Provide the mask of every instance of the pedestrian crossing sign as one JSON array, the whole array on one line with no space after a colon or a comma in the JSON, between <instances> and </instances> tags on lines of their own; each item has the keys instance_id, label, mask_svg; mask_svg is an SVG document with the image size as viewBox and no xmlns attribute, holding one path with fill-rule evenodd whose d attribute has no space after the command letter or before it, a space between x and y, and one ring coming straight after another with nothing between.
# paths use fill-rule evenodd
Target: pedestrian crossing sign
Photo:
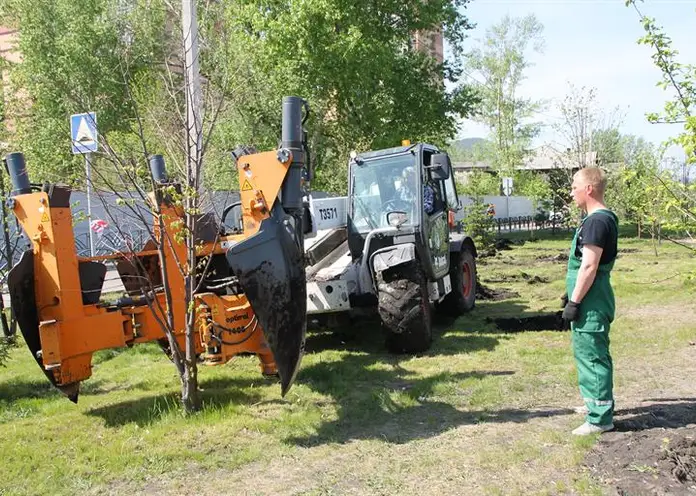
<instances>
[{"instance_id":1,"label":"pedestrian crossing sign","mask_svg":"<svg viewBox=\"0 0 696 496\"><path fill-rule=\"evenodd\" d=\"M98 147L98 140L96 112L89 112L87 113L77 114L71 115L71 128L72 150L72 154L83 154L97 151Z\"/></svg>"}]
</instances>

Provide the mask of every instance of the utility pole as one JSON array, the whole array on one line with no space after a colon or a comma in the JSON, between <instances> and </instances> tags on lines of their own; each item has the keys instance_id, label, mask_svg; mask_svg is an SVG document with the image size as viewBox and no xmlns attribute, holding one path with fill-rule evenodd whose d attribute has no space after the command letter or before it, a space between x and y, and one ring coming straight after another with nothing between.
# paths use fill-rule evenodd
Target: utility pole
<instances>
[{"instance_id":1,"label":"utility pole","mask_svg":"<svg viewBox=\"0 0 696 496\"><path fill-rule=\"evenodd\" d=\"M199 39L196 8L196 0L182 0L182 18L183 38L185 55L186 83L187 126L188 138L188 150L187 169L194 163L198 163L202 149L202 94L199 67Z\"/></svg>"},{"instance_id":2,"label":"utility pole","mask_svg":"<svg viewBox=\"0 0 696 496\"><path fill-rule=\"evenodd\" d=\"M196 247L194 238L197 228L196 212L198 207L198 197L203 149L203 124L202 94L199 67L199 38L195 0L182 0L182 22L185 71L187 151L185 173L185 182L187 189L184 200L185 207L184 214L186 229L186 270L184 279L185 291L185 301L193 308L196 279ZM185 359L183 364L177 364L181 369L182 393L182 403L186 412L189 413L199 408L195 341L194 314L193 310L188 310L185 323Z\"/></svg>"}]
</instances>

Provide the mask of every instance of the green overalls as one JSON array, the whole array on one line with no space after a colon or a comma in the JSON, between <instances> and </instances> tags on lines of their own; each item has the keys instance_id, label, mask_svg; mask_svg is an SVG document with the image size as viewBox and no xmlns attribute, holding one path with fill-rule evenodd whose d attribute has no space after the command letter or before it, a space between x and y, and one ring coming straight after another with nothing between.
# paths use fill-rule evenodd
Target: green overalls
<instances>
[{"instance_id":1,"label":"green overalls","mask_svg":"<svg viewBox=\"0 0 696 496\"><path fill-rule=\"evenodd\" d=\"M586 420L589 424L607 425L612 423L614 406L613 397L613 366L609 348L609 331L615 315L615 300L610 281L610 272L614 265L613 261L599 265L594 282L580 304L578 319L571 323L573 348L578 374L578 380L580 392L589 411ZM577 240L582 224L591 216L587 216L576 231L571 247L566 280L567 296L571 299L582 260L576 256ZM615 227L618 231L618 220L614 213L605 209L600 209L590 215L606 215L613 220Z\"/></svg>"}]
</instances>

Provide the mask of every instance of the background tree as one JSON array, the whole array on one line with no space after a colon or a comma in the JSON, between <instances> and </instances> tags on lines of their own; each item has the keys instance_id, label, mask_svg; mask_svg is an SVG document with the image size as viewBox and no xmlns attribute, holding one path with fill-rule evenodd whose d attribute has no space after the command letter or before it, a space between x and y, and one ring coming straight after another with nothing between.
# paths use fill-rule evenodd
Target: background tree
<instances>
[{"instance_id":1,"label":"background tree","mask_svg":"<svg viewBox=\"0 0 696 496\"><path fill-rule=\"evenodd\" d=\"M550 196L554 212L569 212L573 218L577 214L570 195L570 190L574 172L579 168L598 166L605 168L610 164L620 163L623 159L623 138L619 129L622 114L618 107L608 111L604 110L598 101L596 87L577 87L569 83L569 91L557 105L557 109L561 116L560 120L553 125L553 129L560 138L558 143L549 146L549 151L557 167L548 173Z\"/></svg>"},{"instance_id":2,"label":"background tree","mask_svg":"<svg viewBox=\"0 0 696 496\"><path fill-rule=\"evenodd\" d=\"M347 185L347 158L351 150L396 146L405 138L444 146L455 134L457 117L467 116L476 100L469 86L461 86L449 93L444 83L457 81L459 76L457 62L467 30L472 27L462 12L469 1L379 4L363 0L349 4L336 0L292 0L284 3L272 3L260 14L256 2L228 2L224 4L225 29L229 32L229 39L245 57L245 61L231 60L248 76L243 101L229 118L241 124L249 141L261 144L274 143L277 135L278 111L275 101L282 94L301 94L311 102L315 118L309 126L311 157L316 167L315 188L344 192ZM415 32L426 32L440 26L455 56L441 64L412 45Z\"/></svg>"},{"instance_id":3,"label":"background tree","mask_svg":"<svg viewBox=\"0 0 696 496\"><path fill-rule=\"evenodd\" d=\"M534 214L541 210L546 211L550 208L549 200L553 197L550 184L547 178L533 171L522 171L517 174L517 178L519 185L516 194L528 197L532 202L532 207ZM534 230L530 234L534 237Z\"/></svg>"},{"instance_id":4,"label":"background tree","mask_svg":"<svg viewBox=\"0 0 696 496\"><path fill-rule=\"evenodd\" d=\"M598 101L596 88L582 87L578 88L571 84L569 91L557 107L562 117L553 127L561 139L560 150L556 150L560 160L566 163L576 165L582 168L595 165L603 166L607 164L620 161L622 143L619 128L622 118L621 110L617 107L608 111L604 110Z\"/></svg>"},{"instance_id":5,"label":"background tree","mask_svg":"<svg viewBox=\"0 0 696 496\"><path fill-rule=\"evenodd\" d=\"M129 93L129 87L145 88L150 83L148 76L157 63L163 63L165 12L162 1L134 2L127 3L117 0L90 0L78 3L65 0L6 0L2 12L3 23L19 27L18 49L22 56L22 62L11 67L12 97L8 102L6 115L16 127L16 133L11 138L11 145L23 152L32 168L31 173L37 180L58 179L64 182L82 181L84 164L81 158L71 156L68 116L74 112L97 111L100 133L124 132L134 124L134 100Z\"/></svg>"},{"instance_id":6,"label":"background tree","mask_svg":"<svg viewBox=\"0 0 696 496\"><path fill-rule=\"evenodd\" d=\"M496 174L493 174L481 171L474 171L467 174L466 180L461 182L457 181L457 190L458 194L468 196L472 198L481 198L488 195L494 196L500 194L500 182Z\"/></svg>"},{"instance_id":7,"label":"background tree","mask_svg":"<svg viewBox=\"0 0 696 496\"><path fill-rule=\"evenodd\" d=\"M497 24L487 30L484 39L479 41L477 47L467 55L467 68L481 84L477 87L481 100L480 106L472 118L488 126L491 131L489 145L486 149L487 158L500 174L512 175L515 168L522 164L523 160L528 153L533 139L540 131L540 124L531 120L542 107L541 103L520 96L520 86L525 78L525 70L531 66L528 57L530 52L539 52L543 51L542 25L533 14L522 18L513 18L507 15Z\"/></svg>"},{"instance_id":8,"label":"background tree","mask_svg":"<svg viewBox=\"0 0 696 496\"><path fill-rule=\"evenodd\" d=\"M311 157L317 169L316 187L344 193L349 150L398 145L405 138L443 145L455 135L457 118L468 115L477 99L469 86L462 85L448 92L445 82L457 83L460 74L459 57L467 31L472 27L464 13L468 0L379 4L363 0L349 4L336 0L293 1L267 4L262 11L254 0L235 2L205 2L200 5L201 55L200 65L204 83L224 89L224 99L208 147L208 165L204 173L209 187L225 189L236 179L228 155L238 144L253 144L260 148L275 146L280 122L277 102L286 94L300 94L311 102L314 116L309 126ZM116 146L133 147L126 137L133 123L132 101L137 98L147 139L154 140L177 120L166 105L168 83L156 69L166 61L174 73L182 66L177 54L169 0L91 0L81 5L65 0L7 0L3 22L21 26L18 45L25 61L13 70L15 84L33 104L26 115L26 99L15 106L11 114L20 121L20 132L13 144L25 152L35 175L78 179L83 165L69 154L67 114L88 109L97 111L100 131ZM440 26L454 56L441 64L413 46L414 33L428 33ZM122 81L124 71L133 79Z\"/></svg>"},{"instance_id":9,"label":"background tree","mask_svg":"<svg viewBox=\"0 0 696 496\"><path fill-rule=\"evenodd\" d=\"M659 171L659 157L657 151L652 147L647 145L639 150L634 150L631 155L623 154L619 168L610 172L610 183L607 193L607 203L621 215L625 220L636 223L638 238L642 236L643 227L646 221L651 222L648 218L656 204L651 204L652 187L656 175ZM625 137L624 141L631 141L631 137ZM657 212L653 211L653 217L657 219Z\"/></svg>"}]
</instances>

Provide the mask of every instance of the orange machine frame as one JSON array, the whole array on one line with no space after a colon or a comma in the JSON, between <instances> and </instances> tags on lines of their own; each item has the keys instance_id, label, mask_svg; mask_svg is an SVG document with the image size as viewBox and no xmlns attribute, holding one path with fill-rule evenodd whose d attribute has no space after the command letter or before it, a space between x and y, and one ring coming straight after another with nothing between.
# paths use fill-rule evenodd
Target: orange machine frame
<instances>
[{"instance_id":1,"label":"orange machine frame","mask_svg":"<svg viewBox=\"0 0 696 496\"><path fill-rule=\"evenodd\" d=\"M70 208L51 206L47 192L33 192L14 196L11 207L32 244L34 271L34 290L38 315L41 352L37 359L57 387L76 400L79 382L92 376L92 354L98 350L129 346L139 343L167 340L162 324L166 300L163 290L159 290L143 305L144 296L140 296L140 304L125 305L84 304L79 269L80 262L99 262L157 255L156 249L133 254L121 253L97 257L77 257ZM260 358L262 373L269 375L277 374L275 361L251 306L244 294L224 295L207 292L196 295L194 304L195 320L199 338L196 342L196 353L204 355L208 364L221 364L241 353L254 353ZM200 257L225 253L229 247L257 232L261 221L267 218L292 161L292 153L282 154L271 151L241 157L238 162L243 230L243 234L219 236L214 242L205 242L199 250ZM176 337L180 347L185 348L184 325L186 315L183 274L178 265L185 265L186 247L177 232L180 228L183 211L162 199L160 216L154 218L155 234L161 241L164 232L168 240L163 243ZM153 201L164 196L154 192L151 197Z\"/></svg>"}]
</instances>

